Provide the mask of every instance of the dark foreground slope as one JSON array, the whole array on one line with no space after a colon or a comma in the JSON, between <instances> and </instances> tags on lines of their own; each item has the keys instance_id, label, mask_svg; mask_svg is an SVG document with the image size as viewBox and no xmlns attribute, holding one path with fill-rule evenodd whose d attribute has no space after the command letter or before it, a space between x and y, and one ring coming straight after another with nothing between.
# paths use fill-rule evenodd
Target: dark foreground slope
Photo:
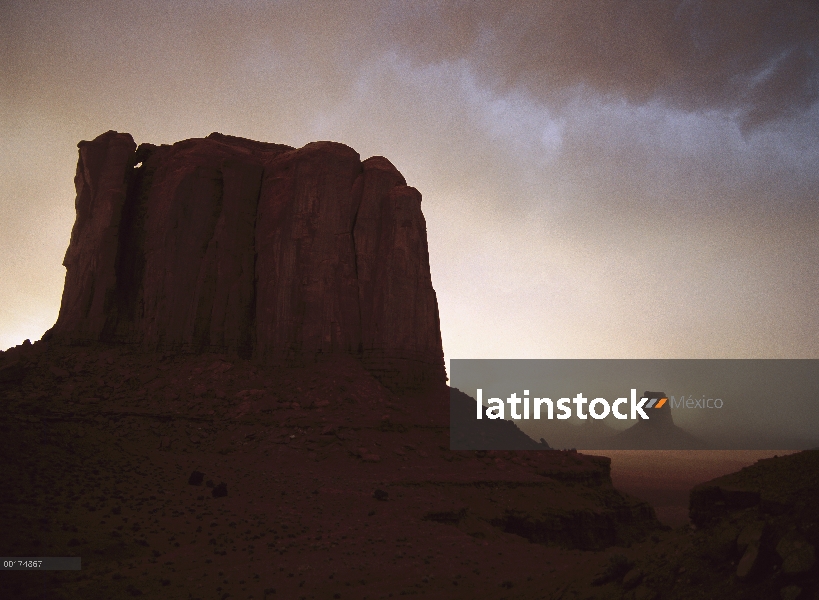
<instances>
[{"instance_id":1,"label":"dark foreground slope","mask_svg":"<svg viewBox=\"0 0 819 600\"><path fill-rule=\"evenodd\" d=\"M692 492L691 513L695 526L672 530L658 527L649 506L619 494L610 484L607 459L560 451L472 452L450 451L445 397L396 395L354 361L337 358L299 366L271 367L221 354L155 354L108 346L65 347L39 342L0 353L0 482L0 554L8 556L82 556L82 572L3 573L4 591L16 598L385 598L412 595L425 598L770 599L814 599L819 588L816 558L819 506L819 451L762 461L735 474L703 484ZM199 486L188 483L194 470L204 474ZM213 495L223 482L226 495Z\"/></svg>"},{"instance_id":2,"label":"dark foreground slope","mask_svg":"<svg viewBox=\"0 0 819 600\"><path fill-rule=\"evenodd\" d=\"M450 388L450 447L457 450L475 449L482 450L495 450L499 449L514 450L546 450L550 447L542 438L540 442L535 441L518 428L514 423L508 420L476 419L477 401L456 388Z\"/></svg>"},{"instance_id":3,"label":"dark foreground slope","mask_svg":"<svg viewBox=\"0 0 819 600\"><path fill-rule=\"evenodd\" d=\"M221 354L154 354L119 346L68 347L40 342L0 353L0 371L8 376L0 386L0 482L0 556L82 556L82 572L4 573L4 587L16 598L258 598L381 598L406 594L432 598L559 598L570 583L599 568L615 545L630 545L659 529L650 506L616 492L610 483L608 459L558 451L462 452L449 450L448 393L396 395L351 357L340 356L279 368ZM188 483L194 470L204 474L199 486ZM223 482L226 496L213 495Z\"/></svg>"},{"instance_id":4,"label":"dark foreground slope","mask_svg":"<svg viewBox=\"0 0 819 600\"><path fill-rule=\"evenodd\" d=\"M690 496L691 526L653 536L653 543L633 547L616 553L602 569L570 586L570 597L597 598L657 598L677 600L696 598L720 598L728 600L812 600L819 597L819 567L815 550L819 545L819 451L812 450L786 456L760 460L754 465L695 487Z\"/></svg>"}]
</instances>

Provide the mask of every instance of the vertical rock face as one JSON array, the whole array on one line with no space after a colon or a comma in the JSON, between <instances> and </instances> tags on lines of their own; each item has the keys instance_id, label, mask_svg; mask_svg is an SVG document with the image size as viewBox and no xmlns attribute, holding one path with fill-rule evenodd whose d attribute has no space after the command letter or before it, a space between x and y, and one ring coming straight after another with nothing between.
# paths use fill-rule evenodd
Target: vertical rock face
<instances>
[{"instance_id":1,"label":"vertical rock face","mask_svg":"<svg viewBox=\"0 0 819 600\"><path fill-rule=\"evenodd\" d=\"M284 352L356 352L361 339L361 318L359 306L355 248L352 235L359 198L354 198L353 185L361 169L358 154L347 146L326 142L310 144L299 150L281 156L266 169L259 201L256 232L257 262L257 351L262 355L275 355Z\"/></svg>"},{"instance_id":2,"label":"vertical rock face","mask_svg":"<svg viewBox=\"0 0 819 600\"><path fill-rule=\"evenodd\" d=\"M410 371L424 364L431 349L440 346L440 327L437 303L431 281L425 221L421 209L421 194L415 189L406 185L403 177L388 160L382 157L374 157L365 161L356 189L360 186L360 199L354 230L358 279L358 299L362 317L360 343L371 370L395 368L395 356L403 358L402 371Z\"/></svg>"},{"instance_id":3,"label":"vertical rock face","mask_svg":"<svg viewBox=\"0 0 819 600\"><path fill-rule=\"evenodd\" d=\"M436 294L431 283L425 226L420 196L385 157L373 157L363 162L353 149L334 142L316 142L299 149L216 134L167 146L140 145L138 149L130 135L110 131L89 142L81 142L77 174L76 221L64 263L67 273L60 315L50 335L56 340L67 342L107 341L136 344L153 349L226 350L264 360L337 353L353 354L388 384L417 386L445 382Z\"/></svg>"},{"instance_id":4,"label":"vertical rock face","mask_svg":"<svg viewBox=\"0 0 819 600\"><path fill-rule=\"evenodd\" d=\"M72 231L70 244L63 263L67 270L66 280L58 322L70 327L72 335L81 338L96 338L105 326L112 297L117 287L116 264L120 226L127 185L125 175L128 171L136 146L130 135L109 131L91 142L80 142L78 164L74 182L77 194L75 202L76 220Z\"/></svg>"}]
</instances>

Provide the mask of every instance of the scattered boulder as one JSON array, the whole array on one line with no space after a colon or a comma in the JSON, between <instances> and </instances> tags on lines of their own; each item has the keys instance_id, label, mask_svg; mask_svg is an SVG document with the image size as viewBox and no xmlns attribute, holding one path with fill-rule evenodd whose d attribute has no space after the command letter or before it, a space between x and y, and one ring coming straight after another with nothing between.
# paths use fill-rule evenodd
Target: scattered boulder
<instances>
[{"instance_id":1,"label":"scattered boulder","mask_svg":"<svg viewBox=\"0 0 819 600\"><path fill-rule=\"evenodd\" d=\"M58 379L64 379L68 377L70 372L57 366L53 364L49 369L52 375Z\"/></svg>"},{"instance_id":2,"label":"scattered boulder","mask_svg":"<svg viewBox=\"0 0 819 600\"><path fill-rule=\"evenodd\" d=\"M809 543L795 530L784 535L776 546L776 552L782 559L782 571L786 574L798 574L805 573L811 569L815 563L815 548Z\"/></svg>"},{"instance_id":3,"label":"scattered boulder","mask_svg":"<svg viewBox=\"0 0 819 600\"><path fill-rule=\"evenodd\" d=\"M766 529L766 523L761 521L757 521L748 525L741 531L736 540L737 548L740 552L744 552L749 545L754 544L758 546L761 542Z\"/></svg>"},{"instance_id":4,"label":"scattered boulder","mask_svg":"<svg viewBox=\"0 0 819 600\"><path fill-rule=\"evenodd\" d=\"M0 383L16 383L22 380L25 375L25 371L20 362L18 361L12 361L0 367Z\"/></svg>"},{"instance_id":5,"label":"scattered boulder","mask_svg":"<svg viewBox=\"0 0 819 600\"><path fill-rule=\"evenodd\" d=\"M462 508L459 510L432 511L427 513L421 518L426 521L431 521L444 524L456 525L462 521L466 517L468 510L467 508Z\"/></svg>"},{"instance_id":6,"label":"scattered boulder","mask_svg":"<svg viewBox=\"0 0 819 600\"><path fill-rule=\"evenodd\" d=\"M218 498L227 496L227 488L226 483L222 482L214 487L213 486L212 495L214 498Z\"/></svg>"},{"instance_id":7,"label":"scattered boulder","mask_svg":"<svg viewBox=\"0 0 819 600\"><path fill-rule=\"evenodd\" d=\"M380 489L376 489L373 493L373 497L377 500L384 501L388 500L388 496L389 496L388 492L385 491Z\"/></svg>"},{"instance_id":8,"label":"scattered boulder","mask_svg":"<svg viewBox=\"0 0 819 600\"><path fill-rule=\"evenodd\" d=\"M760 495L759 491L724 485L701 484L691 491L689 502L689 515L692 522L699 527L716 522L725 515L733 511L754 507L760 503Z\"/></svg>"},{"instance_id":9,"label":"scattered boulder","mask_svg":"<svg viewBox=\"0 0 819 600\"><path fill-rule=\"evenodd\" d=\"M750 542L747 546L737 566L736 574L739 579L746 579L753 575L755 571L759 566L760 560L760 545L756 542Z\"/></svg>"},{"instance_id":10,"label":"scattered boulder","mask_svg":"<svg viewBox=\"0 0 819 600\"><path fill-rule=\"evenodd\" d=\"M797 600L801 594L803 589L798 586L794 585L790 585L785 587L780 590L780 596L781 600Z\"/></svg>"},{"instance_id":11,"label":"scattered boulder","mask_svg":"<svg viewBox=\"0 0 819 600\"><path fill-rule=\"evenodd\" d=\"M645 585L641 585L634 590L634 600L655 600L660 596L658 591L648 587Z\"/></svg>"},{"instance_id":12,"label":"scattered boulder","mask_svg":"<svg viewBox=\"0 0 819 600\"><path fill-rule=\"evenodd\" d=\"M633 570L635 563L622 554L615 554L609 557L609 561L604 568L592 581L592 585L599 586L620 579Z\"/></svg>"},{"instance_id":13,"label":"scattered boulder","mask_svg":"<svg viewBox=\"0 0 819 600\"><path fill-rule=\"evenodd\" d=\"M200 472L201 471L194 470L191 474L189 478L188 483L191 485L197 486L201 485L204 479L204 473Z\"/></svg>"},{"instance_id":14,"label":"scattered boulder","mask_svg":"<svg viewBox=\"0 0 819 600\"><path fill-rule=\"evenodd\" d=\"M741 556L747 546L747 540L741 546L737 541L741 531L737 525L730 523L721 523L719 526L715 527L713 533L699 545L699 553L702 558L717 562L723 562L731 560Z\"/></svg>"},{"instance_id":15,"label":"scattered boulder","mask_svg":"<svg viewBox=\"0 0 819 600\"><path fill-rule=\"evenodd\" d=\"M643 575L642 571L637 568L633 568L624 575L622 582L623 587L627 590L630 590L634 588L641 582Z\"/></svg>"}]
</instances>

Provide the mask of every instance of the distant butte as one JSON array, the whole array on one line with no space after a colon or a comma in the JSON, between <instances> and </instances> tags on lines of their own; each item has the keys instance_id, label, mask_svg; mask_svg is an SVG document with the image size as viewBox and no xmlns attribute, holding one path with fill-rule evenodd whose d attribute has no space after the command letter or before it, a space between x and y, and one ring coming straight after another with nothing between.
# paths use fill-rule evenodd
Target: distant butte
<instances>
[{"instance_id":1,"label":"distant butte","mask_svg":"<svg viewBox=\"0 0 819 600\"><path fill-rule=\"evenodd\" d=\"M313 142L299 149L219 134L160 146L135 143L131 135L110 130L91 141L80 142L76 177L76 220L64 262L67 272L59 319L45 338L65 343L122 342L152 350L229 351L246 358L277 360L313 358L322 354L350 354L390 387L423 387L446 384L436 293L431 284L425 221L421 209L421 195L386 158L376 156L363 161L351 147L335 142Z\"/></svg>"}]
</instances>

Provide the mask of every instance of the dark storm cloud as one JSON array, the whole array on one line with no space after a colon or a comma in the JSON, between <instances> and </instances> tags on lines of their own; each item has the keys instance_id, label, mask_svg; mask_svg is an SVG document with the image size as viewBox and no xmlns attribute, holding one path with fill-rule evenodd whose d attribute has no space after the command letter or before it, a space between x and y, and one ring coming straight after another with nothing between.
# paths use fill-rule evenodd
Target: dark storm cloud
<instances>
[{"instance_id":1,"label":"dark storm cloud","mask_svg":"<svg viewBox=\"0 0 819 600\"><path fill-rule=\"evenodd\" d=\"M721 110L734 113L745 129L774 119L797 115L819 99L819 2L754 0L743 1L581 0L558 2L488 0L484 2L220 2L116 4L22 3L3 9L8 35L3 36L4 67L13 90L30 86L45 62L65 65L65 72L108 66L107 74L138 79L147 71L163 71L172 79L245 83L255 60L270 69L285 59L292 72L280 81L281 86L322 83L322 93L338 98L377 57L394 50L420 64L462 60L491 88L502 91L518 87L551 104L571 99L584 90L638 104L658 100L673 108L690 111Z\"/></svg>"},{"instance_id":2,"label":"dark storm cloud","mask_svg":"<svg viewBox=\"0 0 819 600\"><path fill-rule=\"evenodd\" d=\"M621 97L635 104L659 99L671 107L686 110L723 110L735 112L745 128L802 112L819 98L819 3L803 1L732 1L582 0L570 2L511 2L492 0L485 2L430 2L394 12L396 39L422 61L466 59L491 84L500 88L520 86L541 97L556 100L580 89L591 89L605 96Z\"/></svg>"}]
</instances>

